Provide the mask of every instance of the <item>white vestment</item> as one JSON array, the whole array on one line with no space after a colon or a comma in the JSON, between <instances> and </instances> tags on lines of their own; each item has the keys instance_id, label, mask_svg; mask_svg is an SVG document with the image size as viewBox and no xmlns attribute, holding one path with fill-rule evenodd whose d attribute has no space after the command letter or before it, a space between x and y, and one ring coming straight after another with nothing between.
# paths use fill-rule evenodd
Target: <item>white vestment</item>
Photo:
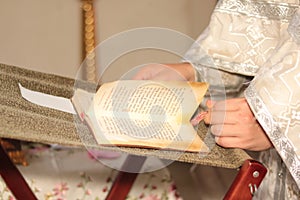
<instances>
[{"instance_id":1,"label":"white vestment","mask_svg":"<svg viewBox=\"0 0 300 200\"><path fill-rule=\"evenodd\" d=\"M209 82L212 86L210 90L210 97L222 99L240 96L244 96L247 100L258 121L273 144L275 148L261 152L260 157L261 162L268 168L268 173L256 195L257 199L294 199L300 199L300 193L300 89L300 13L298 0L273 0L269 1L243 0L223 0L218 3L212 15L210 23L206 30L198 39L185 56L185 60L191 63L198 72L200 81Z\"/></svg>"}]
</instances>

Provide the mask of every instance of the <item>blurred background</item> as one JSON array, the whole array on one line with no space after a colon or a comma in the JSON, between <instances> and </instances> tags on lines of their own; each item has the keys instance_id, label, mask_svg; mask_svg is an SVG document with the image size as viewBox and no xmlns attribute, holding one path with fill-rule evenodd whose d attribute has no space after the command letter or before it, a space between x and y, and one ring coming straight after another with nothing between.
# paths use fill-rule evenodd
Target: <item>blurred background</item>
<instances>
[{"instance_id":1,"label":"blurred background","mask_svg":"<svg viewBox=\"0 0 300 200\"><path fill-rule=\"evenodd\" d=\"M73 78L82 61L83 55L83 12L81 0L27 0L23 1L13 0L8 1L0 0L0 22L1 26L0 37L0 62L44 72L58 74ZM206 26L213 8L217 0L163 0L159 1L147 0L128 0L124 1L116 0L94 0L95 24L95 35L96 45L108 38L114 35L134 28L149 27L161 27L174 30L196 39ZM160 51L146 50L128 54L114 62L109 73L110 77L115 78L133 66L149 62L178 62L179 58L175 55Z\"/></svg>"}]
</instances>

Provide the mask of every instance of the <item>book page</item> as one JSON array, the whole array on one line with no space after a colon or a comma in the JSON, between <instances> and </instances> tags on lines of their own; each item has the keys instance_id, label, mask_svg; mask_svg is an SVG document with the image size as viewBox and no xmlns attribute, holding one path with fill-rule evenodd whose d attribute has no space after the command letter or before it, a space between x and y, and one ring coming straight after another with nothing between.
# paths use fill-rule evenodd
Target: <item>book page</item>
<instances>
[{"instance_id":1,"label":"book page","mask_svg":"<svg viewBox=\"0 0 300 200\"><path fill-rule=\"evenodd\" d=\"M97 106L101 111L112 112L127 112L144 115L150 113L156 115L163 115L167 114L171 116L175 116L176 115L184 97L186 88L172 87L168 86L168 88L164 85L152 83L150 84L146 84L143 82L137 81L133 81L138 83L133 85L132 81L126 81L122 81L122 83L116 82L105 84L98 91L95 99L97 100Z\"/></svg>"},{"instance_id":2,"label":"book page","mask_svg":"<svg viewBox=\"0 0 300 200\"><path fill-rule=\"evenodd\" d=\"M86 91L86 90L81 89L77 88L79 89L74 90L74 94L72 98L71 97L71 102L72 102L75 108L77 113L82 121L84 120L84 116L86 111L87 111L91 104L92 104L93 100L95 94L91 92Z\"/></svg>"},{"instance_id":3,"label":"book page","mask_svg":"<svg viewBox=\"0 0 300 200\"><path fill-rule=\"evenodd\" d=\"M172 82L150 81L118 81L102 85L95 95L93 107L89 110L90 116L94 116L102 132L96 134L96 139L103 135L108 141L121 140L123 144L134 141L150 143L152 142L166 144L176 141L180 142L185 140L190 142L194 140L197 135L190 123L190 119L200 103L207 89L207 84L200 83L195 86L187 82ZM182 133L182 127L184 123L191 127L189 131ZM103 140L103 138L97 140Z\"/></svg>"}]
</instances>

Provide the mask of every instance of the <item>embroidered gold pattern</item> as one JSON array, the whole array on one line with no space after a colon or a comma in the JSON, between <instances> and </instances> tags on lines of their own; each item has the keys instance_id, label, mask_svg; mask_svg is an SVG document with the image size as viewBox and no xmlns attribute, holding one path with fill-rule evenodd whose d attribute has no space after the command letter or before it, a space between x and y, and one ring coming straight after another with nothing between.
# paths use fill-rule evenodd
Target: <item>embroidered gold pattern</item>
<instances>
[{"instance_id":1,"label":"embroidered gold pattern","mask_svg":"<svg viewBox=\"0 0 300 200\"><path fill-rule=\"evenodd\" d=\"M84 21L84 42L85 60L84 65L85 63L85 70L86 80L90 82L96 82L96 70L95 49L95 20L93 4L93 0L82 0L83 17Z\"/></svg>"},{"instance_id":2,"label":"embroidered gold pattern","mask_svg":"<svg viewBox=\"0 0 300 200\"><path fill-rule=\"evenodd\" d=\"M298 8L298 4L292 4L282 3L267 1L243 0L225 0L221 2L223 3L219 3L216 7L215 11L225 12L241 14L249 16L252 16L260 18L266 18L275 20L279 20L286 21L290 20Z\"/></svg>"},{"instance_id":3,"label":"embroidered gold pattern","mask_svg":"<svg viewBox=\"0 0 300 200\"><path fill-rule=\"evenodd\" d=\"M300 45L300 11L298 11L293 17L290 22L288 29L288 31L289 33L297 44Z\"/></svg>"},{"instance_id":4,"label":"embroidered gold pattern","mask_svg":"<svg viewBox=\"0 0 300 200\"><path fill-rule=\"evenodd\" d=\"M239 63L229 62L221 59L213 58L214 62L214 66L215 64L216 68L219 68L225 70L229 72L242 74L251 76L252 75L256 73L259 68L257 65L255 65L248 63Z\"/></svg>"},{"instance_id":5,"label":"embroidered gold pattern","mask_svg":"<svg viewBox=\"0 0 300 200\"><path fill-rule=\"evenodd\" d=\"M297 184L300 185L300 161L289 139L285 135L280 128L280 126L273 118L271 114L265 106L263 101L257 93L252 85L250 85L245 92L245 95L254 112L256 117L260 122L260 123L272 141L275 147L281 156L285 161L286 166L288 167Z\"/></svg>"}]
</instances>

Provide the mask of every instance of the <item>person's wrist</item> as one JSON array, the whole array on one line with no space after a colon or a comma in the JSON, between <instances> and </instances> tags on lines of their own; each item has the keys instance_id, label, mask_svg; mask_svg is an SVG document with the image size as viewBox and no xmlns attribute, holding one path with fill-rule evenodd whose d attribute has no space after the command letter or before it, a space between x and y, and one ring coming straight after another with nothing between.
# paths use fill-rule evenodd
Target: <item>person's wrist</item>
<instances>
[{"instance_id":1,"label":"person's wrist","mask_svg":"<svg viewBox=\"0 0 300 200\"><path fill-rule=\"evenodd\" d=\"M196 73L196 72L194 68L191 64L186 62L187 63L183 63L186 70L186 73L184 75L187 81L198 81L195 79Z\"/></svg>"}]
</instances>

